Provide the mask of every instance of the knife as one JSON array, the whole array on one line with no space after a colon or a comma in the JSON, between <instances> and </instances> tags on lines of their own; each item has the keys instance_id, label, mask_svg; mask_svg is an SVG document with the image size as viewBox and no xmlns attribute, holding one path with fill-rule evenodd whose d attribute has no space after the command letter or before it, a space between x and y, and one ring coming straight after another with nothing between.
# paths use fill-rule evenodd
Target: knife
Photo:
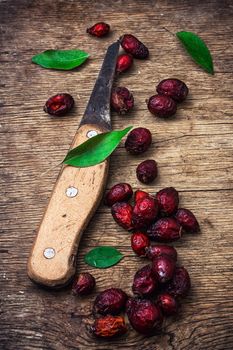
<instances>
[{"instance_id":1,"label":"knife","mask_svg":"<svg viewBox=\"0 0 233 350\"><path fill-rule=\"evenodd\" d=\"M94 166L83 168L79 168L66 165L62 167L53 190L52 194L38 230L28 261L27 271L30 279L39 284L49 287L61 287L65 285L70 281L76 270L76 256L79 243L83 232L98 206L100 202L106 182L108 171L108 159L103 162ZM109 46L100 71L85 111L71 146L73 148L84 142L89 138L101 133L111 130L110 105L110 100L111 90L115 72L115 67L119 49L119 43L118 41Z\"/></svg>"}]
</instances>

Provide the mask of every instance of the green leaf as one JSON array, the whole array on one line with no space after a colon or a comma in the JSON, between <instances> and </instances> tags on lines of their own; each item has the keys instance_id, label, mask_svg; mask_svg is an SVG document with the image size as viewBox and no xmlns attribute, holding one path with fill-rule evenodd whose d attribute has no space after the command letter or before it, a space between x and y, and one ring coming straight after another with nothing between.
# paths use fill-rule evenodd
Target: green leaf
<instances>
[{"instance_id":1,"label":"green leaf","mask_svg":"<svg viewBox=\"0 0 233 350\"><path fill-rule=\"evenodd\" d=\"M79 66L86 61L86 60L89 56L89 54L84 51L80 50L47 50L43 52L32 57L32 62L37 64L45 68L57 69L62 70L70 70Z\"/></svg>"},{"instance_id":2,"label":"green leaf","mask_svg":"<svg viewBox=\"0 0 233 350\"><path fill-rule=\"evenodd\" d=\"M195 62L199 65L210 74L214 74L213 62L212 59L211 54L208 48L203 40L197 35L191 32L181 31L176 33L176 35Z\"/></svg>"},{"instance_id":3,"label":"green leaf","mask_svg":"<svg viewBox=\"0 0 233 350\"><path fill-rule=\"evenodd\" d=\"M132 125L122 130L106 132L106 133L99 134L89 139L80 145L75 148L70 150L63 161L63 163L77 167L87 167L95 165L105 160L115 149L117 147L121 140L128 132L132 127Z\"/></svg>"},{"instance_id":4,"label":"green leaf","mask_svg":"<svg viewBox=\"0 0 233 350\"><path fill-rule=\"evenodd\" d=\"M109 246L100 246L93 249L86 254L84 258L85 262L89 265L98 268L106 268L114 265L118 263L123 257L123 256L116 248Z\"/></svg>"}]
</instances>

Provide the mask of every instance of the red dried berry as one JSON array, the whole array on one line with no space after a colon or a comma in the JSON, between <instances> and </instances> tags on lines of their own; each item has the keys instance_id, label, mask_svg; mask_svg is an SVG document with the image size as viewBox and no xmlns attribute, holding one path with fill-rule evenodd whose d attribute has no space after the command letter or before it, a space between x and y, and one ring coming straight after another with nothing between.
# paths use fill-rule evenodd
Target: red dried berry
<instances>
[{"instance_id":1,"label":"red dried berry","mask_svg":"<svg viewBox=\"0 0 233 350\"><path fill-rule=\"evenodd\" d=\"M150 335L161 329L163 318L160 308L149 300L142 299L130 298L127 303L126 308L128 318L130 323L134 329L140 333L147 335Z\"/></svg>"},{"instance_id":2,"label":"red dried berry","mask_svg":"<svg viewBox=\"0 0 233 350\"><path fill-rule=\"evenodd\" d=\"M153 197L149 196L148 196L137 201L133 209L132 220L133 225L135 229L144 229L156 219L158 212L158 206L157 202Z\"/></svg>"},{"instance_id":3,"label":"red dried berry","mask_svg":"<svg viewBox=\"0 0 233 350\"><path fill-rule=\"evenodd\" d=\"M64 93L60 94L58 94L53 96L49 98L45 104L44 109L45 112L53 116L62 116L66 114L72 109L74 105L74 101L73 97L70 94Z\"/></svg>"},{"instance_id":4,"label":"red dried berry","mask_svg":"<svg viewBox=\"0 0 233 350\"><path fill-rule=\"evenodd\" d=\"M173 214L177 211L179 203L179 197L178 193L176 189L172 187L168 187L161 190L156 194L156 198L158 202L159 208L160 213L163 215L168 216Z\"/></svg>"},{"instance_id":5,"label":"red dried berry","mask_svg":"<svg viewBox=\"0 0 233 350\"><path fill-rule=\"evenodd\" d=\"M168 316L176 314L178 309L178 306L177 302L173 296L167 293L164 293L158 296L157 303L161 310L164 315Z\"/></svg>"},{"instance_id":6,"label":"red dried berry","mask_svg":"<svg viewBox=\"0 0 233 350\"><path fill-rule=\"evenodd\" d=\"M149 246L146 250L146 256L151 260L158 257L162 255L166 255L177 261L177 252L175 248L171 246L165 245L155 245L153 246Z\"/></svg>"},{"instance_id":7,"label":"red dried berry","mask_svg":"<svg viewBox=\"0 0 233 350\"><path fill-rule=\"evenodd\" d=\"M134 104L134 99L132 94L127 88L123 87L119 87L112 89L111 98L111 106L116 112L120 114L124 114L128 112L133 108Z\"/></svg>"},{"instance_id":8,"label":"red dried berry","mask_svg":"<svg viewBox=\"0 0 233 350\"><path fill-rule=\"evenodd\" d=\"M181 102L185 100L187 96L189 91L188 88L184 82L178 79L163 79L158 85L156 89L157 93L160 95L164 95L169 97L178 102Z\"/></svg>"},{"instance_id":9,"label":"red dried berry","mask_svg":"<svg viewBox=\"0 0 233 350\"><path fill-rule=\"evenodd\" d=\"M118 202L114 204L111 209L112 215L115 221L122 227L127 230L131 230L133 228L132 219L133 210L132 206L128 203L122 202Z\"/></svg>"},{"instance_id":10,"label":"red dried berry","mask_svg":"<svg viewBox=\"0 0 233 350\"><path fill-rule=\"evenodd\" d=\"M141 232L135 232L131 237L131 246L133 251L139 256L145 256L146 254L146 248L148 248L150 244L149 238L143 233Z\"/></svg>"},{"instance_id":11,"label":"red dried berry","mask_svg":"<svg viewBox=\"0 0 233 350\"><path fill-rule=\"evenodd\" d=\"M121 73L126 71L132 66L133 62L133 57L129 54L124 53L124 54L119 55L117 59L116 66L116 71L117 73Z\"/></svg>"},{"instance_id":12,"label":"red dried berry","mask_svg":"<svg viewBox=\"0 0 233 350\"><path fill-rule=\"evenodd\" d=\"M131 186L127 183L120 183L115 185L106 193L105 200L106 205L111 206L115 203L118 202L128 201L132 196L133 195L133 191Z\"/></svg>"},{"instance_id":13,"label":"red dried berry","mask_svg":"<svg viewBox=\"0 0 233 350\"><path fill-rule=\"evenodd\" d=\"M94 323L91 327L90 329L93 334L97 337L104 338L110 338L121 335L125 334L127 331L124 318L121 316L111 316L110 315L96 319Z\"/></svg>"},{"instance_id":14,"label":"red dried berry","mask_svg":"<svg viewBox=\"0 0 233 350\"><path fill-rule=\"evenodd\" d=\"M173 276L175 268L175 260L170 257L166 255L162 255L157 258L155 258L152 262L152 269L153 273L157 276L159 282L161 283L165 283L170 280Z\"/></svg>"},{"instance_id":15,"label":"red dried berry","mask_svg":"<svg viewBox=\"0 0 233 350\"><path fill-rule=\"evenodd\" d=\"M157 177L158 173L157 169L157 165L156 161L152 160L145 160L138 165L136 171L137 177L139 181L145 184L147 184L151 182Z\"/></svg>"},{"instance_id":16,"label":"red dried berry","mask_svg":"<svg viewBox=\"0 0 233 350\"><path fill-rule=\"evenodd\" d=\"M118 288L109 288L99 294L96 298L94 304L94 311L104 315L106 314L110 314L115 315L120 313L125 307L127 299L127 294L122 290Z\"/></svg>"},{"instance_id":17,"label":"red dried berry","mask_svg":"<svg viewBox=\"0 0 233 350\"><path fill-rule=\"evenodd\" d=\"M86 30L87 33L93 36L100 37L106 36L109 32L110 31L110 27L107 23L101 22L95 24L94 25Z\"/></svg>"},{"instance_id":18,"label":"red dried berry","mask_svg":"<svg viewBox=\"0 0 233 350\"><path fill-rule=\"evenodd\" d=\"M187 295L191 287L191 283L189 275L187 270L183 267L176 267L172 280L170 281L166 287L166 292L170 294L176 298L177 297L183 297Z\"/></svg>"},{"instance_id":19,"label":"red dried berry","mask_svg":"<svg viewBox=\"0 0 233 350\"><path fill-rule=\"evenodd\" d=\"M139 154L143 153L148 149L152 142L152 137L151 133L148 129L141 127L139 127L134 129L129 133L125 142L125 147L128 152L132 154Z\"/></svg>"},{"instance_id":20,"label":"red dried berry","mask_svg":"<svg viewBox=\"0 0 233 350\"><path fill-rule=\"evenodd\" d=\"M141 190L136 190L134 196L134 201L136 202L141 199L149 196L150 195L146 192Z\"/></svg>"},{"instance_id":21,"label":"red dried berry","mask_svg":"<svg viewBox=\"0 0 233 350\"><path fill-rule=\"evenodd\" d=\"M134 36L130 34L125 34L120 38L120 42L122 47L126 52L131 54L134 57L138 59L144 59L148 57L149 55L149 51L147 47L140 41Z\"/></svg>"},{"instance_id":22,"label":"red dried berry","mask_svg":"<svg viewBox=\"0 0 233 350\"><path fill-rule=\"evenodd\" d=\"M169 242L177 240L181 237L182 232L182 228L176 219L172 218L161 218L156 222L149 227L147 231L147 233L151 239L163 242Z\"/></svg>"},{"instance_id":23,"label":"red dried berry","mask_svg":"<svg viewBox=\"0 0 233 350\"><path fill-rule=\"evenodd\" d=\"M147 105L150 112L154 115L160 118L167 118L172 116L176 113L177 107L176 102L171 98L167 96L159 95L154 95L150 97L150 98Z\"/></svg>"},{"instance_id":24,"label":"red dried berry","mask_svg":"<svg viewBox=\"0 0 233 350\"><path fill-rule=\"evenodd\" d=\"M177 220L185 231L188 233L194 233L199 231L200 229L199 224L196 218L192 212L190 210L181 208L179 208L175 216Z\"/></svg>"},{"instance_id":25,"label":"red dried berry","mask_svg":"<svg viewBox=\"0 0 233 350\"><path fill-rule=\"evenodd\" d=\"M81 273L75 278L72 286L72 290L73 294L83 295L87 295L91 293L95 286L96 282L95 283L95 278L89 273Z\"/></svg>"},{"instance_id":26,"label":"red dried berry","mask_svg":"<svg viewBox=\"0 0 233 350\"><path fill-rule=\"evenodd\" d=\"M155 275L154 275L150 265L147 265L137 271L134 277L132 288L133 293L140 296L144 296L146 297L151 295L157 290L158 286L158 281Z\"/></svg>"}]
</instances>

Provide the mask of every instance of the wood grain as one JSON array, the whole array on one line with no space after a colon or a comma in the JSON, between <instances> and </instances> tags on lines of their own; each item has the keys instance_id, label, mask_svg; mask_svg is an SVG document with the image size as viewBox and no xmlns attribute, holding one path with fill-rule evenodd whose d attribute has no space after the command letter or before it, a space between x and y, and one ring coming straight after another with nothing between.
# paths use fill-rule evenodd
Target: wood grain
<instances>
[{"instance_id":1,"label":"wood grain","mask_svg":"<svg viewBox=\"0 0 233 350\"><path fill-rule=\"evenodd\" d=\"M165 0L96 1L0 0L0 48L1 76L0 86L1 142L1 175L0 294L0 348L6 350L56 349L101 350L127 349L150 350L233 350L233 277L232 273L233 243L232 233L233 205L232 161L233 143L232 101L233 65L232 19L233 11L231 0ZM193 210L200 221L201 235L185 235L176 245L179 256L179 262L188 268L192 281L192 290L189 296L183 303L180 314L174 319L168 319L160 335L148 338L139 335L131 329L127 336L108 342L99 341L91 337L88 331L88 325L93 322L91 307L97 292L111 286L120 286L131 294L131 282L136 269L147 262L134 256L129 244L130 236L115 224L108 209L102 203L82 237L77 262L78 271L90 271L97 279L97 289L90 297L81 299L72 296L69 288L59 291L47 291L32 284L27 277L26 265L30 250L58 173L60 169L47 170L61 161L69 148L92 89L108 44L125 32L130 32L138 36L150 49L150 61L135 61L134 68L128 73L120 76L116 84L128 87L135 95L135 109L127 116L112 115L113 127L121 129L129 125L149 127L153 135L153 144L147 154L136 157L125 154L123 142L111 157L109 178L107 188L119 181L129 181L134 188L145 188L154 193L163 187L172 185L181 192L181 205ZM172 76L184 80L190 88L188 100L179 105L176 117L168 121L157 120L148 112L145 101L151 95L155 93L155 86L159 80ZM90 53L91 59L80 68L70 72L49 71L30 63L33 55L48 48L80 48ZM179 42L165 28L174 33L180 30L189 30L198 34L205 40L213 55L216 75L210 76L197 67L185 53ZM110 269L102 270L93 269L84 265L83 256L87 251L99 244L115 245L125 256L119 264ZM60 119L51 119L41 110L48 97L59 92L69 92L75 98L76 106L71 115ZM155 183L149 186L140 185L135 176L136 165L146 158L155 158L159 167L159 177ZM112 26L112 35L101 40L87 36L84 29L99 20L104 20Z\"/></svg>"}]
</instances>

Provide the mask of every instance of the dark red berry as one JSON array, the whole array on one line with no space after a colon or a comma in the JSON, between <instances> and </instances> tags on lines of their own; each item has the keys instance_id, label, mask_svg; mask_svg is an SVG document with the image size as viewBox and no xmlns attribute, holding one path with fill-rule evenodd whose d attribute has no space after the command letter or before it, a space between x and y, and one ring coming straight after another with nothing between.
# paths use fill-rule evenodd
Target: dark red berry
<instances>
[{"instance_id":1,"label":"dark red berry","mask_svg":"<svg viewBox=\"0 0 233 350\"><path fill-rule=\"evenodd\" d=\"M130 298L127 302L126 309L127 315L130 323L134 329L140 333L147 335L150 335L161 329L163 318L160 308L149 300L142 299Z\"/></svg>"},{"instance_id":2,"label":"dark red berry","mask_svg":"<svg viewBox=\"0 0 233 350\"><path fill-rule=\"evenodd\" d=\"M115 315L120 313L125 307L127 299L127 294L122 290L118 288L109 288L99 294L96 298L94 304L94 311L101 314L105 315L106 314L110 314Z\"/></svg>"},{"instance_id":3,"label":"dark red berry","mask_svg":"<svg viewBox=\"0 0 233 350\"><path fill-rule=\"evenodd\" d=\"M131 186L127 183L120 183L115 185L106 193L105 200L106 205L111 206L115 203L118 202L128 201L132 196L133 195L133 191Z\"/></svg>"},{"instance_id":4,"label":"dark red berry","mask_svg":"<svg viewBox=\"0 0 233 350\"><path fill-rule=\"evenodd\" d=\"M134 201L137 202L138 200L149 196L150 195L146 192L141 190L136 190L134 196Z\"/></svg>"},{"instance_id":5,"label":"dark red berry","mask_svg":"<svg viewBox=\"0 0 233 350\"><path fill-rule=\"evenodd\" d=\"M138 165L136 171L137 177L139 181L145 184L147 184L151 182L156 178L158 173L157 169L157 165L156 161L152 160L145 160Z\"/></svg>"},{"instance_id":6,"label":"dark red berry","mask_svg":"<svg viewBox=\"0 0 233 350\"><path fill-rule=\"evenodd\" d=\"M172 218L161 218L156 222L149 227L147 231L147 233L151 239L163 242L169 242L177 240L181 237L182 229L182 228L176 219Z\"/></svg>"},{"instance_id":7,"label":"dark red berry","mask_svg":"<svg viewBox=\"0 0 233 350\"><path fill-rule=\"evenodd\" d=\"M134 277L132 288L133 293L139 296L144 296L146 297L151 295L157 290L158 286L158 281L156 277L153 273L150 265L147 265L137 271Z\"/></svg>"},{"instance_id":8,"label":"dark red berry","mask_svg":"<svg viewBox=\"0 0 233 350\"><path fill-rule=\"evenodd\" d=\"M148 196L137 201L133 209L132 221L135 229L144 229L156 219L158 212L158 206L157 202L153 197L149 196Z\"/></svg>"},{"instance_id":9,"label":"dark red berry","mask_svg":"<svg viewBox=\"0 0 233 350\"><path fill-rule=\"evenodd\" d=\"M178 79L165 79L160 82L157 87L156 90L159 95L164 95L169 97L178 102L181 102L185 100L187 96L189 91L188 88L184 82Z\"/></svg>"},{"instance_id":10,"label":"dark red berry","mask_svg":"<svg viewBox=\"0 0 233 350\"><path fill-rule=\"evenodd\" d=\"M170 257L166 255L162 255L157 258L155 258L152 262L152 269L153 273L157 276L158 280L160 283L164 283L170 280L173 276L175 268L175 260Z\"/></svg>"},{"instance_id":11,"label":"dark red berry","mask_svg":"<svg viewBox=\"0 0 233 350\"><path fill-rule=\"evenodd\" d=\"M73 294L82 295L87 295L91 293L95 286L96 282L95 283L95 278L89 273L82 273L75 277L75 278L73 282L72 289Z\"/></svg>"},{"instance_id":12,"label":"dark red berry","mask_svg":"<svg viewBox=\"0 0 233 350\"><path fill-rule=\"evenodd\" d=\"M134 99L132 94L127 88L123 87L119 87L112 89L111 98L111 106L116 112L120 114L124 114L131 110L133 108L134 104Z\"/></svg>"},{"instance_id":13,"label":"dark red berry","mask_svg":"<svg viewBox=\"0 0 233 350\"><path fill-rule=\"evenodd\" d=\"M133 57L129 54L126 53L119 55L117 59L116 66L116 71L117 73L121 73L126 71L132 66L133 62Z\"/></svg>"},{"instance_id":14,"label":"dark red berry","mask_svg":"<svg viewBox=\"0 0 233 350\"><path fill-rule=\"evenodd\" d=\"M93 36L100 37L106 36L109 32L110 31L110 27L107 23L101 22L95 24L94 25L86 30L87 33Z\"/></svg>"},{"instance_id":15,"label":"dark red berry","mask_svg":"<svg viewBox=\"0 0 233 350\"><path fill-rule=\"evenodd\" d=\"M131 54L134 57L140 59L144 59L148 57L149 55L149 51L147 47L140 41L134 36L130 34L125 34L120 38L120 42L122 47L126 52Z\"/></svg>"},{"instance_id":16,"label":"dark red berry","mask_svg":"<svg viewBox=\"0 0 233 350\"><path fill-rule=\"evenodd\" d=\"M178 306L177 302L173 296L167 293L164 293L158 296L157 303L161 310L164 315L168 316L176 314L178 309Z\"/></svg>"},{"instance_id":17,"label":"dark red berry","mask_svg":"<svg viewBox=\"0 0 233 350\"><path fill-rule=\"evenodd\" d=\"M190 289L191 285L191 283L189 275L187 270L183 267L176 267L172 280L170 281L166 287L166 292L168 292L170 294L175 297L183 297L187 295Z\"/></svg>"},{"instance_id":18,"label":"dark red berry","mask_svg":"<svg viewBox=\"0 0 233 350\"><path fill-rule=\"evenodd\" d=\"M151 133L148 129L141 127L139 127L134 129L129 133L125 142L125 147L128 152L132 154L140 154L144 152L148 149L152 142L152 137Z\"/></svg>"},{"instance_id":19,"label":"dark red berry","mask_svg":"<svg viewBox=\"0 0 233 350\"><path fill-rule=\"evenodd\" d=\"M179 208L175 216L177 220L185 231L188 233L194 233L199 231L199 224L195 216L194 215L190 210L181 208Z\"/></svg>"},{"instance_id":20,"label":"dark red berry","mask_svg":"<svg viewBox=\"0 0 233 350\"><path fill-rule=\"evenodd\" d=\"M121 335L126 333L127 331L127 327L126 327L124 318L121 316L116 316L106 315L108 316L101 317L95 320L94 324L92 325L90 329L93 334L97 337L106 339Z\"/></svg>"},{"instance_id":21,"label":"dark red berry","mask_svg":"<svg viewBox=\"0 0 233 350\"><path fill-rule=\"evenodd\" d=\"M167 96L159 95L154 95L152 96L151 96L148 102L148 108L151 113L156 116L160 118L165 118L173 116L176 112L177 108L176 102L171 98Z\"/></svg>"},{"instance_id":22,"label":"dark red berry","mask_svg":"<svg viewBox=\"0 0 233 350\"><path fill-rule=\"evenodd\" d=\"M44 111L49 114L53 116L62 116L66 114L72 109L74 105L74 101L73 97L69 94L65 93L61 93L63 94L58 94L53 96L48 99L44 107Z\"/></svg>"},{"instance_id":23,"label":"dark red berry","mask_svg":"<svg viewBox=\"0 0 233 350\"><path fill-rule=\"evenodd\" d=\"M175 188L171 187L168 187L161 190L156 194L156 198L158 202L159 208L159 210L162 215L169 216L173 214L177 211L179 203L179 197L178 193Z\"/></svg>"},{"instance_id":24,"label":"dark red berry","mask_svg":"<svg viewBox=\"0 0 233 350\"><path fill-rule=\"evenodd\" d=\"M132 206L128 203L122 202L118 202L114 204L113 205L111 209L112 215L115 221L122 227L127 230L131 230L133 228L132 221L132 216L133 210Z\"/></svg>"},{"instance_id":25,"label":"dark red berry","mask_svg":"<svg viewBox=\"0 0 233 350\"><path fill-rule=\"evenodd\" d=\"M133 251L139 256L145 256L146 254L146 248L148 248L150 244L149 238L144 233L140 232L136 232L132 234L131 239L131 246Z\"/></svg>"},{"instance_id":26,"label":"dark red berry","mask_svg":"<svg viewBox=\"0 0 233 350\"><path fill-rule=\"evenodd\" d=\"M153 259L158 257L162 255L166 255L177 261L177 252L175 248L171 246L165 245L155 245L153 246L149 246L146 250L146 255L149 259L153 260Z\"/></svg>"}]
</instances>

